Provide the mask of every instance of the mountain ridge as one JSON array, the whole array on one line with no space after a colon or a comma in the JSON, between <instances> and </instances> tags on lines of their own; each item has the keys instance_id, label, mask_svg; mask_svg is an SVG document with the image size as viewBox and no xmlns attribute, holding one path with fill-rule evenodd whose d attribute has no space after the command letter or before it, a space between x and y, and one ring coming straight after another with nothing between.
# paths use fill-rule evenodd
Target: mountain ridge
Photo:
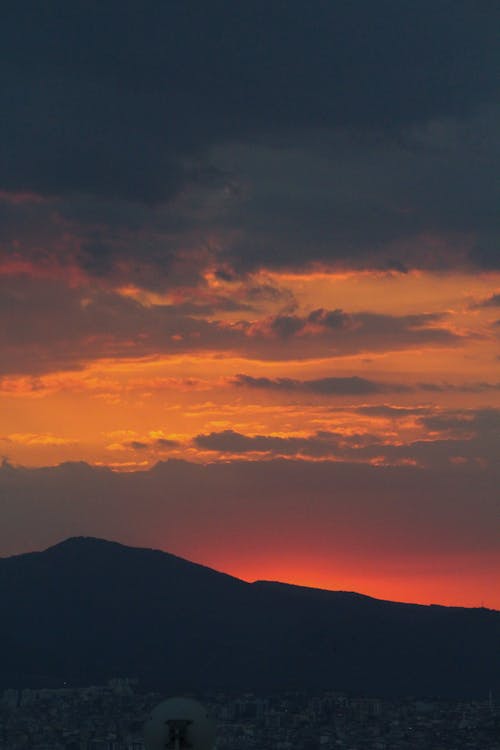
<instances>
[{"instance_id":1,"label":"mountain ridge","mask_svg":"<svg viewBox=\"0 0 500 750\"><path fill-rule=\"evenodd\" d=\"M38 555L60 549L65 549L85 544L95 544L129 550L136 550L144 552L150 552L183 562L193 566L207 570L251 586L268 586L288 588L296 590L337 594L343 594L375 601L393 604L423 607L437 607L445 609L472 610L484 610L494 612L500 612L500 610L493 608L481 606L475 606L448 605L437 603L424 604L416 602L386 599L356 591L340 589L332 589L316 586L309 586L271 579L257 579L253 581L248 581L205 564L196 562L170 552L152 547L140 547L98 537L81 535L66 538L43 549L20 553L3 557L0 556L0 564L6 560L16 559L31 555Z\"/></svg>"},{"instance_id":2,"label":"mountain ridge","mask_svg":"<svg viewBox=\"0 0 500 750\"><path fill-rule=\"evenodd\" d=\"M96 548L134 551L138 551L166 557L173 560L176 560L191 566L205 569L226 577L246 583L248 583L243 580L224 572L219 571L209 566L189 560L188 559L170 552L150 547L138 547L124 544L114 540L109 540L97 537L83 536L74 536L66 538L44 549L16 554L5 557L0 557L0 564L4 561L55 552L69 550L81 550L93 546Z\"/></svg>"},{"instance_id":3,"label":"mountain ridge","mask_svg":"<svg viewBox=\"0 0 500 750\"><path fill-rule=\"evenodd\" d=\"M209 686L230 687L325 687L380 694L403 694L477 697L500 689L500 678L494 660L500 640L500 613L492 610L390 602L351 592L332 591L266 581L250 583L166 552L147 548L138 548L91 537L72 537L41 551L0 559L0 600L4 605L4 616L0 620L0 662L4 665L0 679L2 685L65 681L84 684L123 674L140 678L146 684L178 689Z\"/></svg>"}]
</instances>

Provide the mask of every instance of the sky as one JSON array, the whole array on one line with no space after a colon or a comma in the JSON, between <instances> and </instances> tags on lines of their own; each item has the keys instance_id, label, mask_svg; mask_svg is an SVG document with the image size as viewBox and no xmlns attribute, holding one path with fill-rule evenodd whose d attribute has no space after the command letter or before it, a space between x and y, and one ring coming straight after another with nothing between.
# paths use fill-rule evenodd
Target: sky
<instances>
[{"instance_id":1,"label":"sky","mask_svg":"<svg viewBox=\"0 0 500 750\"><path fill-rule=\"evenodd\" d=\"M110 2L28 2L5 8L0 33L0 466L0 556L42 549L70 535L91 535L168 551L246 579L274 579L403 601L500 608L500 400L499 101L498 5L488 0L346 0Z\"/></svg>"}]
</instances>

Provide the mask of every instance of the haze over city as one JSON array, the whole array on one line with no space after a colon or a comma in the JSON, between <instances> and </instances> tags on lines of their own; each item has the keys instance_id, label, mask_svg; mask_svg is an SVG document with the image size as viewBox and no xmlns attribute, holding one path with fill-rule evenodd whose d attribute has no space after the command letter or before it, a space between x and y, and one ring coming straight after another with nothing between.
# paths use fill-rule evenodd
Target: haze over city
<instances>
[{"instance_id":1,"label":"haze over city","mask_svg":"<svg viewBox=\"0 0 500 750\"><path fill-rule=\"evenodd\" d=\"M0 236L0 551L2 557L45 548L70 536L94 536L167 551L247 580L271 579L404 601L500 609L499 460L500 416L500 254L498 248L498 12L489 1L437 2L194 2L24 3L4 10L1 29Z\"/></svg>"}]
</instances>

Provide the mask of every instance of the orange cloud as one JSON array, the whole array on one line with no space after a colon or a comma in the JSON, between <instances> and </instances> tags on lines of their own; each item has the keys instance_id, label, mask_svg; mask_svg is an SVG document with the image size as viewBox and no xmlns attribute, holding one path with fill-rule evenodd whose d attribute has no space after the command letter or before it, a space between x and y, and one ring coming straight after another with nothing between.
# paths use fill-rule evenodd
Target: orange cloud
<instances>
[{"instance_id":1,"label":"orange cloud","mask_svg":"<svg viewBox=\"0 0 500 750\"><path fill-rule=\"evenodd\" d=\"M78 444L73 440L47 433L11 433L0 438L9 443L19 444L23 446L45 446L49 447L72 446Z\"/></svg>"}]
</instances>

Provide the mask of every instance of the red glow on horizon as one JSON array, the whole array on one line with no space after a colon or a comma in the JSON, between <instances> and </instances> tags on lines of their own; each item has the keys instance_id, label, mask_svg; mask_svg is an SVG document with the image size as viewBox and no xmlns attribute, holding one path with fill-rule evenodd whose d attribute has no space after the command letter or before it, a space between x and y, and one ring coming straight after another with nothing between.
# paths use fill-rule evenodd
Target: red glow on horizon
<instances>
[{"instance_id":1,"label":"red glow on horizon","mask_svg":"<svg viewBox=\"0 0 500 750\"><path fill-rule=\"evenodd\" d=\"M409 571L404 575L377 574L374 569L373 575L366 565L346 571L346 563L338 566L341 572L336 575L332 570L337 566L333 559L329 565L312 563L302 566L292 557L289 563L272 561L268 563L261 561L255 565L235 562L222 565L212 564L208 561L200 563L248 582L261 581L273 581L297 586L334 591L352 592L382 600L405 603L473 608L483 607L500 611L500 593L498 565L482 575L478 575L476 571L471 571L468 576L430 571L426 574Z\"/></svg>"}]
</instances>

